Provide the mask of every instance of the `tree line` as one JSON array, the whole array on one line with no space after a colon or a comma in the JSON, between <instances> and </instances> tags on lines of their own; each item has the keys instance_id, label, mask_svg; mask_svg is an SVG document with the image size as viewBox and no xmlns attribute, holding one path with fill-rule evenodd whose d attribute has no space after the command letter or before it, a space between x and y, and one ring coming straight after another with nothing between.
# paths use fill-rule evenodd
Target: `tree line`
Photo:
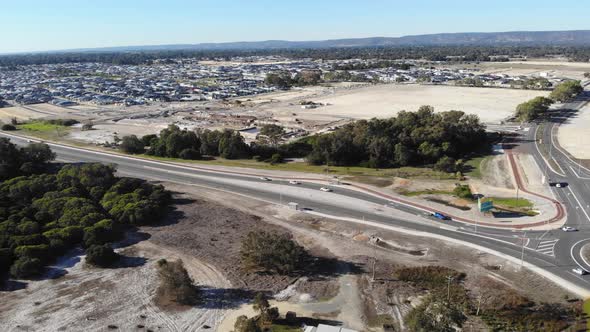
<instances>
[{"instance_id":1,"label":"tree line","mask_svg":"<svg viewBox=\"0 0 590 332\"><path fill-rule=\"evenodd\" d=\"M549 96L547 97L538 96L530 100L517 105L515 112L515 117L519 120L528 122L543 117L546 113L551 105L557 102L565 103L574 100L578 95L584 91L584 89L579 81L566 81L556 86Z\"/></svg>"},{"instance_id":2,"label":"tree line","mask_svg":"<svg viewBox=\"0 0 590 332\"><path fill-rule=\"evenodd\" d=\"M122 51L70 52L4 55L0 56L0 67L6 67L13 70L20 65L54 64L95 62L122 65L148 65L157 60L166 59L173 60L185 58L204 59L218 58L228 60L233 57L264 56L275 55L298 59L312 58L311 59L337 60L357 58L362 59L398 60L403 59L424 59L432 61L508 61L510 57L543 57L556 54L564 55L572 61L586 62L590 61L590 46L538 46L534 45L518 46L484 46L466 45L434 46L387 46L332 48L268 49L222 50L192 50L188 49L166 50Z\"/></svg>"},{"instance_id":3,"label":"tree line","mask_svg":"<svg viewBox=\"0 0 590 332\"><path fill-rule=\"evenodd\" d=\"M434 108L430 106L423 106L416 112L401 112L395 117L384 119L361 120L344 126L329 134L317 136L313 141L311 153L306 158L312 164L325 164L339 166L396 167L415 165L426 165L435 164L436 168L442 168L446 171L455 171L455 165L459 159L488 146L485 128L477 116L458 111L434 113Z\"/></svg>"},{"instance_id":4,"label":"tree line","mask_svg":"<svg viewBox=\"0 0 590 332\"><path fill-rule=\"evenodd\" d=\"M42 274L44 267L56 258L75 246L82 245L87 249L87 262L101 266L110 264L116 257L108 244L121 238L123 231L128 227L156 222L165 212L170 200L170 194L161 186L152 185L143 180L131 178L117 178L114 174L115 170L113 166L99 164L65 165L47 165L54 156L48 147L39 148L39 144L32 144L36 152L41 150L33 172L28 168L12 166L12 170L4 172L3 181L0 185L0 272L7 273L16 278L28 278ZM0 139L0 163L4 165L11 164L13 159L26 161L31 145L19 150L11 143L4 139Z\"/></svg>"},{"instance_id":5,"label":"tree line","mask_svg":"<svg viewBox=\"0 0 590 332\"><path fill-rule=\"evenodd\" d=\"M261 136L249 145L245 143L243 138L238 132L230 130L201 130L191 131L172 125L161 131L160 135L149 135L139 138L135 136L124 136L120 146L121 150L127 153L144 153L155 156L188 159L199 159L207 157L222 157L228 159L245 159L252 158L277 164L287 158L304 158L311 164L319 165L350 166L358 165L375 168L434 165L435 169L446 172L456 172L462 168L462 159L473 153L481 151L489 147L485 127L476 115L468 115L460 111L454 111L435 113L432 106L423 106L416 112L402 112L395 117L384 119L361 120L347 125L331 133L312 136L287 144L278 144L284 131L279 125L264 125L261 130Z\"/></svg>"}]
</instances>

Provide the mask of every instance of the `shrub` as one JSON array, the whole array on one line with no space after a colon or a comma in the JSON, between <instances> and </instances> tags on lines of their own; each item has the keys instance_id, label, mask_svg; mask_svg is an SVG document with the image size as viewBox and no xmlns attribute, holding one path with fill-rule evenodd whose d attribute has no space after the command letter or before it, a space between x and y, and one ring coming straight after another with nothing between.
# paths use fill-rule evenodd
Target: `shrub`
<instances>
[{"instance_id":1,"label":"shrub","mask_svg":"<svg viewBox=\"0 0 590 332\"><path fill-rule=\"evenodd\" d=\"M120 149L124 152L130 154L139 154L144 153L145 149L144 143L136 136L135 135L131 135L129 136L124 136L122 140L120 145Z\"/></svg>"},{"instance_id":2,"label":"shrub","mask_svg":"<svg viewBox=\"0 0 590 332\"><path fill-rule=\"evenodd\" d=\"M465 278L465 274L449 268L440 266L426 266L424 267L412 267L399 269L394 273L398 279L402 281L412 282L427 288L436 288L446 286L448 282L448 278L451 277L454 282L459 282Z\"/></svg>"},{"instance_id":3,"label":"shrub","mask_svg":"<svg viewBox=\"0 0 590 332\"><path fill-rule=\"evenodd\" d=\"M86 251L86 261L91 264L97 266L102 267L106 267L110 266L118 260L119 256L108 244L103 245L94 245L89 247Z\"/></svg>"},{"instance_id":4,"label":"shrub","mask_svg":"<svg viewBox=\"0 0 590 332\"><path fill-rule=\"evenodd\" d=\"M1 128L1 130L8 131L15 131L17 129L14 125L10 124L3 124Z\"/></svg>"},{"instance_id":5,"label":"shrub","mask_svg":"<svg viewBox=\"0 0 590 332\"><path fill-rule=\"evenodd\" d=\"M33 277L38 276L42 273L43 269L43 263L38 258L21 257L14 262L10 269L10 274L14 277L20 279L24 279Z\"/></svg>"},{"instance_id":6,"label":"shrub","mask_svg":"<svg viewBox=\"0 0 590 332\"><path fill-rule=\"evenodd\" d=\"M473 199L473 195L468 185L458 185L454 188L453 193L453 194L460 198L467 199Z\"/></svg>"},{"instance_id":7,"label":"shrub","mask_svg":"<svg viewBox=\"0 0 590 332\"><path fill-rule=\"evenodd\" d=\"M245 269L249 269L260 270L268 272L275 272L279 274L288 274L294 272L300 265L305 254L305 250L290 238L289 234L282 234L262 232L253 232L248 233L242 241L240 253L242 258L242 264Z\"/></svg>"},{"instance_id":8,"label":"shrub","mask_svg":"<svg viewBox=\"0 0 590 332\"><path fill-rule=\"evenodd\" d=\"M182 259L171 263L164 259L163 259L158 261L158 273L160 277L160 284L157 292L160 300L167 301L171 301L187 305L193 305L197 303L199 299L199 290L188 273L183 264Z\"/></svg>"}]
</instances>

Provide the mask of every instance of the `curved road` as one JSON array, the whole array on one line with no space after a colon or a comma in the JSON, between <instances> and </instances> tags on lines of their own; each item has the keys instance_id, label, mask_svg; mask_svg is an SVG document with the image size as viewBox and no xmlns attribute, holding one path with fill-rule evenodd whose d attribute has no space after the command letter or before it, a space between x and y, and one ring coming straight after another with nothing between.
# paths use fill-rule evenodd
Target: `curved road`
<instances>
[{"instance_id":1,"label":"curved road","mask_svg":"<svg viewBox=\"0 0 590 332\"><path fill-rule=\"evenodd\" d=\"M590 296L590 277L577 275L572 272L572 268L580 266L589 271L590 267L580 255L579 250L583 245L590 242L590 211L580 199L590 196L590 183L579 177L590 177L590 170L582 170L584 175L576 177L570 166L578 166L559 151L559 146L552 147L552 156L565 172L564 176L558 175L547 168L542 154L535 146L536 125L533 125L525 134L519 148L533 154L539 165L547 169L548 178L570 183L568 187L552 189L556 197L565 207L568 217L567 224L577 227L579 232L564 232L560 230L542 231L526 231L502 229L453 221L441 222L428 216L426 211L387 198L349 188L345 185L332 186L333 193L320 192L321 183L303 182L299 185L291 185L285 180L265 181L256 176L237 173L220 172L102 152L59 144L48 143L60 160L72 162L96 162L116 164L120 173L137 177L210 187L275 203L297 202L301 208L333 216L366 220L386 226L390 226L437 235L486 248L497 253L534 266L536 271L552 278L580 296ZM390 209L397 209L420 216L423 221L410 221L396 218ZM27 144L27 139L5 133L0 133L19 144ZM546 125L543 134L545 144L545 135L552 135L554 123ZM581 103L564 106L571 108L579 108Z\"/></svg>"}]
</instances>

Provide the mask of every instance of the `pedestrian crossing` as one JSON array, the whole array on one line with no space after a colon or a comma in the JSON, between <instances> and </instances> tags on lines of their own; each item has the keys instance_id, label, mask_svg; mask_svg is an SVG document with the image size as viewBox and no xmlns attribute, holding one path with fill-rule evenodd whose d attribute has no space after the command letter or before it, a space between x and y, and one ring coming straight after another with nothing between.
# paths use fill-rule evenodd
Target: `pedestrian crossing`
<instances>
[{"instance_id":1,"label":"pedestrian crossing","mask_svg":"<svg viewBox=\"0 0 590 332\"><path fill-rule=\"evenodd\" d=\"M540 240L536 248L536 251L540 253L554 257L555 256L554 251L555 244L560 240L557 239L553 239L549 240Z\"/></svg>"}]
</instances>

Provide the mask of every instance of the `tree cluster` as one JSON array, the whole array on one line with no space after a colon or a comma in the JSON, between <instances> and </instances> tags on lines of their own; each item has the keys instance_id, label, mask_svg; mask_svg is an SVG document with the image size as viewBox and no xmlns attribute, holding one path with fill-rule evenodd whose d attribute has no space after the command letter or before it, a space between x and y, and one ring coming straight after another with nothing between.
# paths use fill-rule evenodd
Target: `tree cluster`
<instances>
[{"instance_id":1,"label":"tree cluster","mask_svg":"<svg viewBox=\"0 0 590 332\"><path fill-rule=\"evenodd\" d=\"M367 121L363 120L346 125L329 134L316 136L312 144L313 148L307 159L311 164L326 164L340 166L362 165L370 167L394 167L414 165L436 164L442 157L446 163L454 164L456 159L487 147L487 138L484 126L476 115L467 115L460 111L454 111L435 113L431 106L423 106L416 112L401 112L395 117L387 119L374 119Z\"/></svg>"},{"instance_id":2,"label":"tree cluster","mask_svg":"<svg viewBox=\"0 0 590 332\"><path fill-rule=\"evenodd\" d=\"M526 121L526 122L534 120L540 117L546 113L549 108L553 103L553 100L545 97L540 96L532 99L526 102L517 105L516 112L516 117L521 121Z\"/></svg>"},{"instance_id":3,"label":"tree cluster","mask_svg":"<svg viewBox=\"0 0 590 332\"><path fill-rule=\"evenodd\" d=\"M25 175L14 174L0 184L0 269L5 272L9 270L14 277L25 278L40 274L44 266L69 249L81 244L89 249L90 262L99 265L108 265L115 259L111 248L99 247L119 239L123 230L131 225L142 225L156 221L164 214L171 195L160 186L155 186L138 179L114 177L114 167L100 164L84 164L82 165L65 165L55 173L46 172L41 174ZM2 154L0 162L5 165L9 160Z\"/></svg>"},{"instance_id":4,"label":"tree cluster","mask_svg":"<svg viewBox=\"0 0 590 332\"><path fill-rule=\"evenodd\" d=\"M262 231L263 232L249 232L242 241L240 252L244 269L268 272L282 274L289 274L297 270L302 262L306 254L304 248L300 246L287 234L270 233Z\"/></svg>"},{"instance_id":5,"label":"tree cluster","mask_svg":"<svg viewBox=\"0 0 590 332\"><path fill-rule=\"evenodd\" d=\"M181 130L177 125L169 125L167 128L162 130L159 135L147 135L139 138L134 135L123 137L119 147L123 151L130 154L139 154L144 153L155 156L186 159L192 160L199 159L203 156L219 156L228 159L250 158L252 155L250 149L239 132L227 129L222 131L214 130L203 130L191 131L184 129ZM146 152L146 147L149 147Z\"/></svg>"},{"instance_id":6,"label":"tree cluster","mask_svg":"<svg viewBox=\"0 0 590 332\"><path fill-rule=\"evenodd\" d=\"M572 101L578 95L583 92L583 88L580 81L566 81L556 86L554 90L550 94L549 98L557 102L561 102L563 103Z\"/></svg>"},{"instance_id":7,"label":"tree cluster","mask_svg":"<svg viewBox=\"0 0 590 332\"><path fill-rule=\"evenodd\" d=\"M268 73L265 79L266 84L271 86L275 86L281 89L285 89L289 88L293 86L299 86L316 85L322 82L322 75L321 71L315 70L302 70L293 76L290 72L286 71L280 71Z\"/></svg>"},{"instance_id":8,"label":"tree cluster","mask_svg":"<svg viewBox=\"0 0 590 332\"><path fill-rule=\"evenodd\" d=\"M515 116L521 121L531 121L543 117L554 102L562 102L562 103L571 101L584 90L580 82L581 81L566 81L556 86L549 96L549 98L543 97L542 96L536 97L526 102L517 105Z\"/></svg>"},{"instance_id":9,"label":"tree cluster","mask_svg":"<svg viewBox=\"0 0 590 332\"><path fill-rule=\"evenodd\" d=\"M48 145L40 143L32 143L25 147L19 148L15 145L7 138L0 138L0 180L4 180L12 178L19 175L28 175L37 173L42 171L46 168L47 164L55 158L55 154L50 149Z\"/></svg>"}]
</instances>

